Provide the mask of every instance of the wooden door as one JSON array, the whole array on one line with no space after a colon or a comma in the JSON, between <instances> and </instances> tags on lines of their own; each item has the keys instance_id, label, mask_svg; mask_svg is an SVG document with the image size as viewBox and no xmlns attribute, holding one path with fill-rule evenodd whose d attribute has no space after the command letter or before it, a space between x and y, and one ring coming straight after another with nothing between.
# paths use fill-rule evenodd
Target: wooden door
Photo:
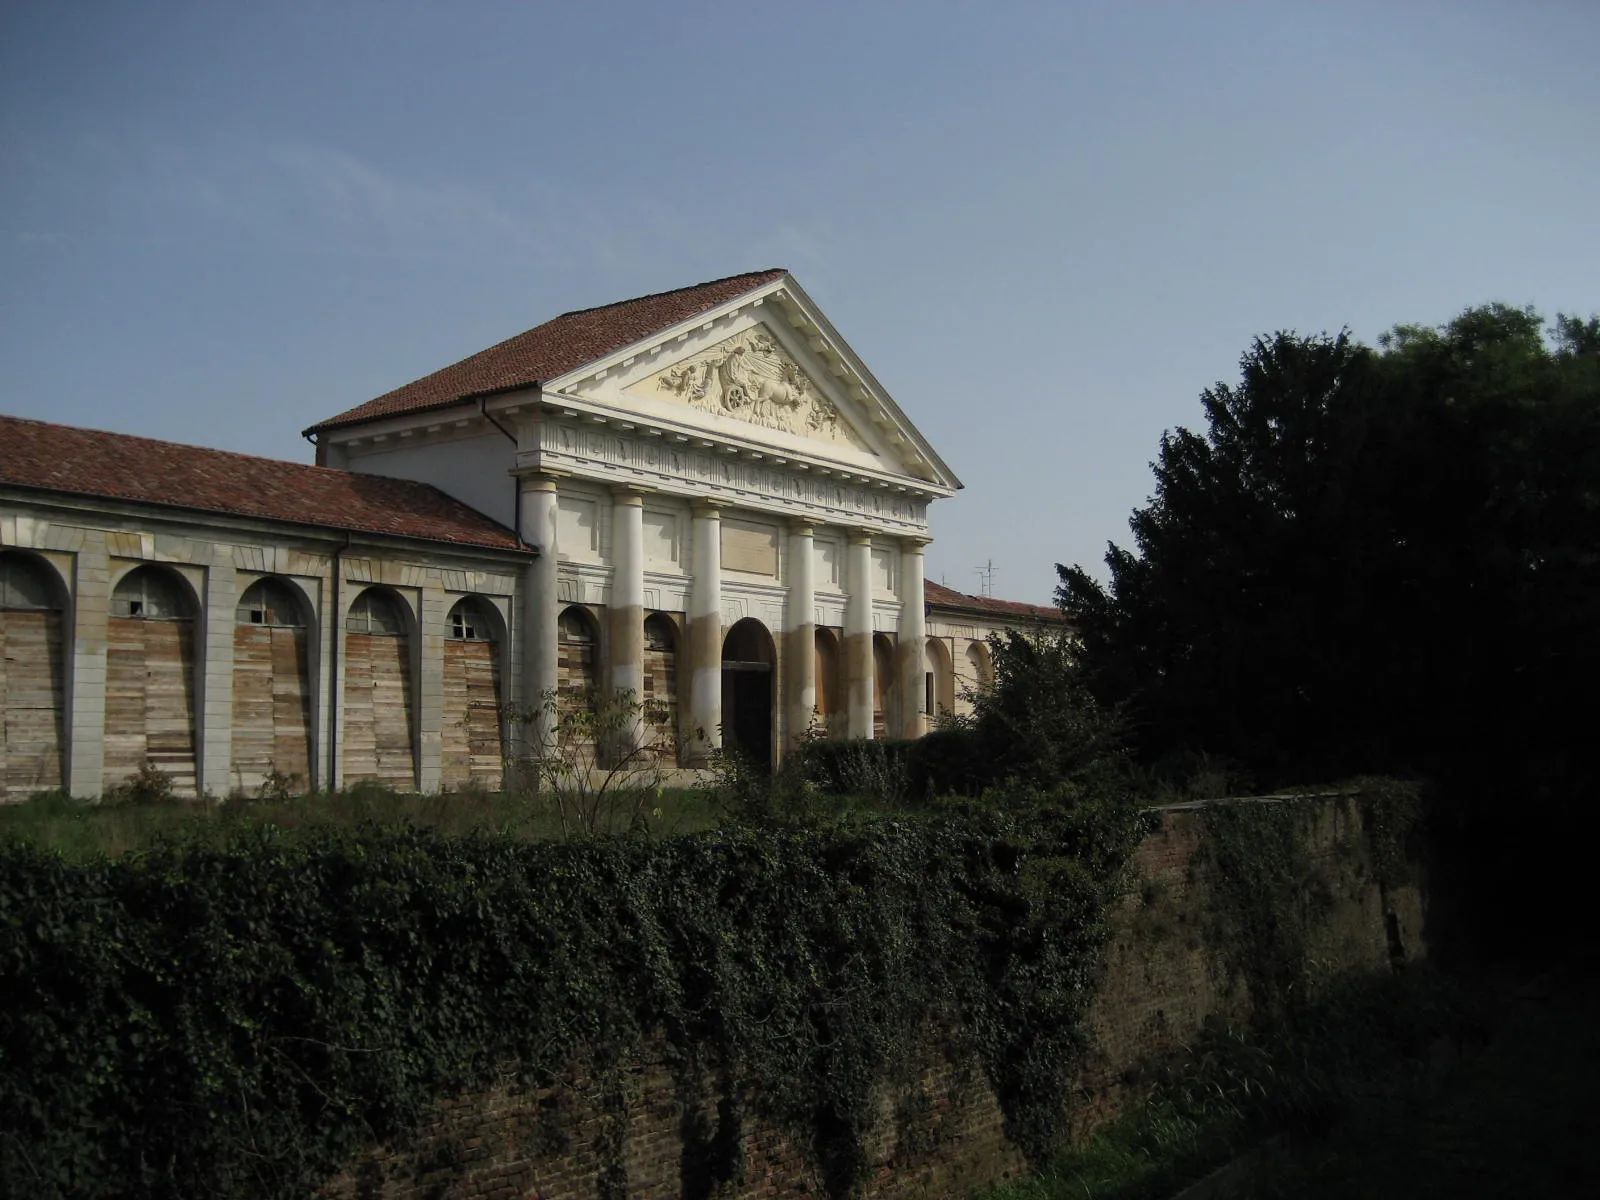
<instances>
[{"instance_id":1,"label":"wooden door","mask_svg":"<svg viewBox=\"0 0 1600 1200\"><path fill-rule=\"evenodd\" d=\"M116 786L148 764L171 776L176 791L193 795L196 789L193 624L191 620L158 620L129 617L111 617L108 624L104 775L108 786Z\"/></svg>"},{"instance_id":2,"label":"wooden door","mask_svg":"<svg viewBox=\"0 0 1600 1200\"><path fill-rule=\"evenodd\" d=\"M373 780L401 790L413 790L417 787L414 751L414 720L411 700L409 639L405 636L347 633L346 639L343 753L345 782Z\"/></svg>"},{"instance_id":3,"label":"wooden door","mask_svg":"<svg viewBox=\"0 0 1600 1200\"><path fill-rule=\"evenodd\" d=\"M503 762L500 717L500 676L497 646L492 640L445 639L442 780L444 787L459 788L470 784L496 790L501 787Z\"/></svg>"},{"instance_id":4,"label":"wooden door","mask_svg":"<svg viewBox=\"0 0 1600 1200\"><path fill-rule=\"evenodd\" d=\"M235 626L234 650L232 779L235 785L249 791L257 790L270 772L292 777L296 788L305 789L311 787L310 748L311 695L305 628L239 624Z\"/></svg>"},{"instance_id":5,"label":"wooden door","mask_svg":"<svg viewBox=\"0 0 1600 1200\"><path fill-rule=\"evenodd\" d=\"M61 615L58 611L0 610L0 715L0 799L23 799L33 792L61 787L64 708L64 680Z\"/></svg>"}]
</instances>

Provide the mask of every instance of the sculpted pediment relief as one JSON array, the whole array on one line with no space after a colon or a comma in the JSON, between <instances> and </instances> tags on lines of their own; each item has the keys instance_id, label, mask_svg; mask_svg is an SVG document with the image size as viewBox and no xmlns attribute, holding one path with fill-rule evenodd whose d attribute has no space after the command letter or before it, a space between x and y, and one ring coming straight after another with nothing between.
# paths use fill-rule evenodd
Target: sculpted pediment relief
<instances>
[{"instance_id":1,"label":"sculpted pediment relief","mask_svg":"<svg viewBox=\"0 0 1600 1200\"><path fill-rule=\"evenodd\" d=\"M712 414L838 446L864 451L869 449L835 405L763 325L741 331L627 387L627 394L663 399Z\"/></svg>"}]
</instances>

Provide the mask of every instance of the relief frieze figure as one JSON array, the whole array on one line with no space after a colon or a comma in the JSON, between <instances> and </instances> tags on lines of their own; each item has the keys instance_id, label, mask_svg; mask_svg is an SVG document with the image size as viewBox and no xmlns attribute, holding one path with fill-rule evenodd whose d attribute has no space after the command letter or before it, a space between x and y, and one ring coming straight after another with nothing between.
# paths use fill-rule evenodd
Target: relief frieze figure
<instances>
[{"instance_id":1,"label":"relief frieze figure","mask_svg":"<svg viewBox=\"0 0 1600 1200\"><path fill-rule=\"evenodd\" d=\"M762 426L834 443L861 447L865 444L854 434L837 409L765 328L759 326L731 337L665 370L656 377L656 387L699 409Z\"/></svg>"}]
</instances>

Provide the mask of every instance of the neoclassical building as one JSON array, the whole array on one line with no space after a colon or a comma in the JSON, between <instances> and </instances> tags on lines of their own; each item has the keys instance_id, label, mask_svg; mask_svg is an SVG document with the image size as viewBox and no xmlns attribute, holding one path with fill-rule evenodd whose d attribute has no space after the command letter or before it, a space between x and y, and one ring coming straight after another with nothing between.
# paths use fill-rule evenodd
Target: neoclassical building
<instances>
[{"instance_id":1,"label":"neoclassical building","mask_svg":"<svg viewBox=\"0 0 1600 1200\"><path fill-rule=\"evenodd\" d=\"M0 695L5 718L0 787L11 800L50 786L93 796L150 763L192 791L256 790L275 774L318 788L368 778L422 790L500 783L504 705L628 690L665 711L678 763L691 766L724 740L770 763L811 727L842 736L914 737L988 677L986 635L1023 622L1060 619L1053 610L964 595L923 580L929 505L962 485L787 271L772 269L564 315L311 428L316 467L12 418L0 418Z\"/></svg>"}]
</instances>

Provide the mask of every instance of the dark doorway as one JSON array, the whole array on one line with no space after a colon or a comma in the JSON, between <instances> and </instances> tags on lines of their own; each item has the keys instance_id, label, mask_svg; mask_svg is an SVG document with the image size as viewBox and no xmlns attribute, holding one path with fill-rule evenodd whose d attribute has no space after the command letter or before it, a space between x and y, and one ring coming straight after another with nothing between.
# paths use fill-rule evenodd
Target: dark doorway
<instances>
[{"instance_id":1,"label":"dark doorway","mask_svg":"<svg viewBox=\"0 0 1600 1200\"><path fill-rule=\"evenodd\" d=\"M770 634L758 621L747 617L732 626L725 637L722 658L722 721L725 746L767 770L773 767L773 731L775 650Z\"/></svg>"}]
</instances>

